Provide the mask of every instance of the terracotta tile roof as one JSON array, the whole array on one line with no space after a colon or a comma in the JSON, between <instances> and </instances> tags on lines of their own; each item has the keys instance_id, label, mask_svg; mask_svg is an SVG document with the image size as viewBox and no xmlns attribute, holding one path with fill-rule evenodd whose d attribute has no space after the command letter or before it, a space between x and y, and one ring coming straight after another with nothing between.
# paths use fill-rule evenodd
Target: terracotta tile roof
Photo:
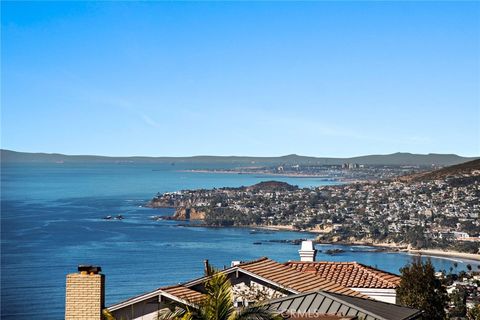
<instances>
[{"instance_id":1,"label":"terracotta tile roof","mask_svg":"<svg viewBox=\"0 0 480 320\"><path fill-rule=\"evenodd\" d=\"M165 287L161 288L161 291L187 301L188 302L194 303L199 301L203 299L204 295L201 292L195 291L182 285L177 285L175 286Z\"/></svg>"},{"instance_id":2,"label":"terracotta tile roof","mask_svg":"<svg viewBox=\"0 0 480 320\"><path fill-rule=\"evenodd\" d=\"M298 292L307 292L320 290L352 296L363 296L363 295L342 285L336 283L330 280L323 279L313 274L305 273L285 265L269 259L265 257L254 261L245 263L238 265L239 268L276 283L286 288L292 289Z\"/></svg>"},{"instance_id":3,"label":"terracotta tile roof","mask_svg":"<svg viewBox=\"0 0 480 320\"><path fill-rule=\"evenodd\" d=\"M354 288L372 288L393 289L397 288L400 282L400 277L397 275L383 271L354 262L302 262L293 261L284 264L294 270L303 272L309 274L315 275L319 277L336 283L345 287Z\"/></svg>"}]
</instances>

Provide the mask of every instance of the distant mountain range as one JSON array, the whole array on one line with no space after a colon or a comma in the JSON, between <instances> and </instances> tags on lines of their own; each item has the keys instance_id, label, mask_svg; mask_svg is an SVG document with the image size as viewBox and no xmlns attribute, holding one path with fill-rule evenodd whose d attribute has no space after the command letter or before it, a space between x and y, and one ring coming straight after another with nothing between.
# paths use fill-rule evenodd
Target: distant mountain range
<instances>
[{"instance_id":1,"label":"distant mountain range","mask_svg":"<svg viewBox=\"0 0 480 320\"><path fill-rule=\"evenodd\" d=\"M410 165L427 166L436 165L445 166L458 164L477 159L479 157L463 157L453 154L426 154L396 153L384 155L369 155L347 158L316 157L300 156L295 154L277 157L258 157L236 156L203 156L181 157L144 157L140 156L124 157L115 157L88 155L68 155L52 153L29 153L0 149L0 154L2 163L56 163L60 162L67 163L115 163L122 162L145 163L160 163L203 164L232 165L240 167L255 166L292 165L337 165L345 163L353 163L369 165Z\"/></svg>"}]
</instances>

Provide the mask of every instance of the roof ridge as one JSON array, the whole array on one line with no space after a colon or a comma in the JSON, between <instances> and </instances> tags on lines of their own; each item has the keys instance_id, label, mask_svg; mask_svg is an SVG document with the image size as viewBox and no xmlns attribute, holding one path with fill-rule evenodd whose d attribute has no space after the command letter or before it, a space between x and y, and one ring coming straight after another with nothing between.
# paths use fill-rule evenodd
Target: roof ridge
<instances>
[{"instance_id":1,"label":"roof ridge","mask_svg":"<svg viewBox=\"0 0 480 320\"><path fill-rule=\"evenodd\" d=\"M284 265L299 264L346 264L344 265L353 264L357 262L355 261L351 262L347 261L307 261L288 261L283 263Z\"/></svg>"},{"instance_id":2,"label":"roof ridge","mask_svg":"<svg viewBox=\"0 0 480 320\"><path fill-rule=\"evenodd\" d=\"M178 284L160 287L157 288L153 290L148 291L144 293L136 295L126 299L120 301L107 307L107 308L111 308L124 303L134 300L143 296L145 296L159 292L170 288L178 287L182 286L181 287L189 288L184 286L180 283L178 283ZM190 290L194 291L193 289Z\"/></svg>"},{"instance_id":3,"label":"roof ridge","mask_svg":"<svg viewBox=\"0 0 480 320\"><path fill-rule=\"evenodd\" d=\"M235 266L242 266L251 264L266 260L268 260L275 261L273 260L272 260L267 257L263 256L264 257L261 257L257 259L251 261L243 262Z\"/></svg>"},{"instance_id":4,"label":"roof ridge","mask_svg":"<svg viewBox=\"0 0 480 320\"><path fill-rule=\"evenodd\" d=\"M163 290L172 288L177 287L183 287L187 288L189 287L185 287L183 284L179 283L180 284L171 285L160 287L156 290Z\"/></svg>"}]
</instances>

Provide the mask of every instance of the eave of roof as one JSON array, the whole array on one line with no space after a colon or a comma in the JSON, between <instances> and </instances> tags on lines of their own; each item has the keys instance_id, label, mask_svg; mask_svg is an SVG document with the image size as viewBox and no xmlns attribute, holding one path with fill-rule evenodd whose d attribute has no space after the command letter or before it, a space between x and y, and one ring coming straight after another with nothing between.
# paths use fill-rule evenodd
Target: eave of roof
<instances>
[{"instance_id":1,"label":"eave of roof","mask_svg":"<svg viewBox=\"0 0 480 320\"><path fill-rule=\"evenodd\" d=\"M172 286L162 287L150 292L139 295L120 302L110 306L108 308L109 311L114 311L133 304L152 298L159 296L163 296L182 304L192 306L203 298L203 294L199 292L192 290L181 285L174 285Z\"/></svg>"}]
</instances>

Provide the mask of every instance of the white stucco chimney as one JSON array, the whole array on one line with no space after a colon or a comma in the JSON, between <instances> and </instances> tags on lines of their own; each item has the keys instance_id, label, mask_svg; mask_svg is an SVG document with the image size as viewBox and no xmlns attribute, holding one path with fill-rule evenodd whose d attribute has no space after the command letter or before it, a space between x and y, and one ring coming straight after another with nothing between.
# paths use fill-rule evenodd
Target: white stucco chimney
<instances>
[{"instance_id":1,"label":"white stucco chimney","mask_svg":"<svg viewBox=\"0 0 480 320\"><path fill-rule=\"evenodd\" d=\"M317 251L314 247L313 243L310 239L306 241L302 241L301 245L301 249L299 251L300 257L300 261L309 262L314 262L315 260L316 255Z\"/></svg>"}]
</instances>

